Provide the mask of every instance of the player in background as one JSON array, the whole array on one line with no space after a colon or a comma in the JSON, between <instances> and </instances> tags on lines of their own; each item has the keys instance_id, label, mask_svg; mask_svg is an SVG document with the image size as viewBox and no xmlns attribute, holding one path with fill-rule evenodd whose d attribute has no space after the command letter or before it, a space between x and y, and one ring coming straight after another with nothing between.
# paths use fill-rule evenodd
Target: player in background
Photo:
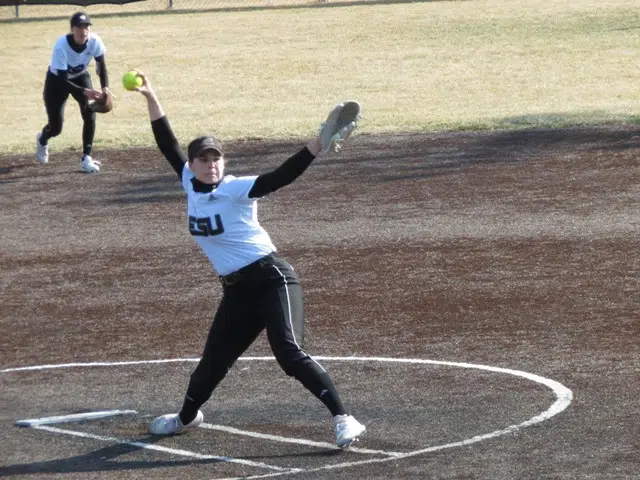
<instances>
[{"instance_id":1,"label":"player in background","mask_svg":"<svg viewBox=\"0 0 640 480\"><path fill-rule=\"evenodd\" d=\"M208 335L202 357L191 376L181 410L176 414L161 415L149 424L150 434L171 435L199 425L204 421L200 408L208 399L234 363L264 329L275 358L286 374L295 378L324 404L332 414L337 446L346 447L364 433L365 427L347 412L334 384L326 370L300 347L303 322L303 292L298 278L290 264L276 254L276 248L257 218L257 200L291 183L304 172L321 150L320 136L310 140L307 145L273 171L257 176L237 177L225 174L225 160L222 147L216 138L211 136L198 137L189 144L187 157L182 151L148 78L141 74L143 85L137 89L146 99L153 133L158 147L178 175L187 196L188 224L190 233L209 259L222 284L223 294Z\"/></svg>"},{"instance_id":2,"label":"player in background","mask_svg":"<svg viewBox=\"0 0 640 480\"><path fill-rule=\"evenodd\" d=\"M46 74L43 96L49 123L36 135L36 158L42 164L48 163L48 143L51 138L60 134L63 127L65 105L70 93L79 105L83 121L82 141L83 145L83 154L81 158L81 170L88 173L99 172L100 162L91 157L96 124L96 114L87 108L90 100L99 100L108 90L108 77L105 59L106 48L100 37L91 31L92 22L86 12L77 12L70 19L71 33L59 37L54 46L51 61ZM99 77L102 90L94 90L87 67L93 58L96 63L96 70Z\"/></svg>"}]
</instances>

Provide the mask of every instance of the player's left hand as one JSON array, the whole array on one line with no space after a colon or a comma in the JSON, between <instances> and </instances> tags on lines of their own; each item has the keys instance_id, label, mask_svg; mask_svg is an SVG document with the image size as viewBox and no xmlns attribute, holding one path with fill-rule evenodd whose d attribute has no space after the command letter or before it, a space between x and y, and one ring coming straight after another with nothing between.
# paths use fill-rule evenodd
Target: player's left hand
<instances>
[{"instance_id":1,"label":"player's left hand","mask_svg":"<svg viewBox=\"0 0 640 480\"><path fill-rule=\"evenodd\" d=\"M321 149L322 153L333 152L339 152L341 148L341 143L346 140L357 127L361 117L361 109L360 104L356 101L346 101L335 106L328 116L326 121L322 124L319 133L319 137L321 144Z\"/></svg>"}]
</instances>

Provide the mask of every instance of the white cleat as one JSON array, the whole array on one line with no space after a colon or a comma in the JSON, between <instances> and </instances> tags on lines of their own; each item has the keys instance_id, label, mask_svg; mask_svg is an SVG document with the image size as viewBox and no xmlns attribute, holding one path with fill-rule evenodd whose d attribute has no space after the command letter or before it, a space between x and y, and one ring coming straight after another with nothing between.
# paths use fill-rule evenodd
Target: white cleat
<instances>
[{"instance_id":1,"label":"white cleat","mask_svg":"<svg viewBox=\"0 0 640 480\"><path fill-rule=\"evenodd\" d=\"M36 136L36 158L40 164L44 164L48 163L48 155L49 157L48 149L48 145L41 145L40 141L41 133L39 132Z\"/></svg>"},{"instance_id":2,"label":"white cleat","mask_svg":"<svg viewBox=\"0 0 640 480\"><path fill-rule=\"evenodd\" d=\"M149 426L149 433L156 435L172 435L181 433L187 429L195 428L203 422L203 413L199 410L195 419L186 425L184 425L180 419L178 414L169 414L158 417L151 422Z\"/></svg>"},{"instance_id":3,"label":"white cleat","mask_svg":"<svg viewBox=\"0 0 640 480\"><path fill-rule=\"evenodd\" d=\"M352 444L353 442L358 440L358 437L366 431L366 427L360 423L351 415L336 415L333 419L333 421L336 433L336 445L341 448L346 448Z\"/></svg>"},{"instance_id":4,"label":"white cleat","mask_svg":"<svg viewBox=\"0 0 640 480\"><path fill-rule=\"evenodd\" d=\"M99 161L92 159L92 157L88 155L83 155L81 164L81 168L83 172L90 173L95 173L99 172L101 163Z\"/></svg>"}]
</instances>

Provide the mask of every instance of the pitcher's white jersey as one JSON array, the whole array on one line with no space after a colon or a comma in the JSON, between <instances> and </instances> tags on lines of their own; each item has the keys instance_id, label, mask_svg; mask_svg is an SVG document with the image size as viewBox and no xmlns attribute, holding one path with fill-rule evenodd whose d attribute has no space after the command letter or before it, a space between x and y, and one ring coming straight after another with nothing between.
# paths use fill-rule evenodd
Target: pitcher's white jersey
<instances>
[{"instance_id":1,"label":"pitcher's white jersey","mask_svg":"<svg viewBox=\"0 0 640 480\"><path fill-rule=\"evenodd\" d=\"M257 176L236 177L232 175L225 175L218 186L209 193L194 192L192 181L195 176L186 163L182 172L182 184L187 196L189 228L191 234L207 256L218 275L227 275L277 250L269 236L257 220L257 199L247 197L255 182Z\"/></svg>"},{"instance_id":2,"label":"pitcher's white jersey","mask_svg":"<svg viewBox=\"0 0 640 480\"><path fill-rule=\"evenodd\" d=\"M49 69L54 75L57 75L57 70L67 70L69 79L75 78L86 71L89 64L93 58L101 56L105 54L106 50L104 43L98 35L94 33L90 33L86 46L82 52L77 52L72 49L65 34L57 40L53 49L53 53Z\"/></svg>"}]
</instances>

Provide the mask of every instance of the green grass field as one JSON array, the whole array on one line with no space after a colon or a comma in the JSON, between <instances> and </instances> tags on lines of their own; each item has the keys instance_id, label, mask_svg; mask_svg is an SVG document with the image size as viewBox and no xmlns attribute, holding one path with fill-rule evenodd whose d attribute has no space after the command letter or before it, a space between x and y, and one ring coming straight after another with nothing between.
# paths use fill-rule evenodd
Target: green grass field
<instances>
[{"instance_id":1,"label":"green grass field","mask_svg":"<svg viewBox=\"0 0 640 480\"><path fill-rule=\"evenodd\" d=\"M97 14L93 29L105 40L112 90L118 99L115 111L98 119L95 149L152 145L145 103L138 93L124 92L119 79L126 70L138 68L149 74L179 138L185 142L195 135L213 131L223 139L308 137L313 134L336 100L359 99L365 109L361 132L380 132L547 127L600 123L639 123L640 10L635 0L487 0L319 6L315 8L294 8L162 13L138 15ZM5 69L0 79L0 153L31 153L35 134L46 122L41 90L54 41L68 30L67 16L0 23L0 62ZM52 152L80 148L81 117L72 99L67 106L64 132L51 142ZM63 16L79 7L58 7Z\"/></svg>"}]
</instances>

